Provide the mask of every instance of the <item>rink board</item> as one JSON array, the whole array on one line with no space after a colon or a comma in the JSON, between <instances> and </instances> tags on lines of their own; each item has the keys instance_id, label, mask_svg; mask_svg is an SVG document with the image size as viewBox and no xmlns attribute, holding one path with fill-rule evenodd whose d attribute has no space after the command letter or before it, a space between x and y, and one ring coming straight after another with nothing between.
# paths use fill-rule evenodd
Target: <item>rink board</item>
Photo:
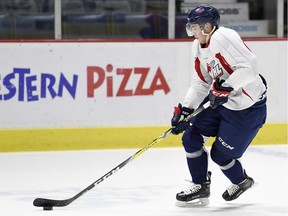
<instances>
[{"instance_id":1,"label":"rink board","mask_svg":"<svg viewBox=\"0 0 288 216\"><path fill-rule=\"evenodd\" d=\"M169 129L169 124L174 106L181 102L189 86L193 64L191 47L193 42L189 40L171 41L167 40L155 41L92 41L20 41L0 42L1 53L0 86L0 152L59 150L105 149L118 148L141 148L146 145ZM253 41L247 39L247 45L257 57L259 64L259 70L268 82L267 105L267 123L254 140L252 144L280 144L287 143L287 84L287 53L283 47L287 47L287 40L281 39L262 40L258 38ZM181 146L181 136L170 136L156 146ZM275 62L285 62L282 64L275 64ZM208 140L210 145L213 140Z\"/></svg>"},{"instance_id":2,"label":"rink board","mask_svg":"<svg viewBox=\"0 0 288 216\"><path fill-rule=\"evenodd\" d=\"M48 129L36 129L0 130L0 152L36 151L59 150L78 150L97 149L130 148L141 148L148 144L169 129L169 127L159 126L161 127L131 127L97 128L70 128ZM252 143L253 145L262 144L283 144L287 143L287 124L266 124L259 132ZM181 146L181 135L177 136L171 135L157 144L157 147L172 147ZM208 147L213 142L212 138L207 141Z\"/></svg>"}]
</instances>

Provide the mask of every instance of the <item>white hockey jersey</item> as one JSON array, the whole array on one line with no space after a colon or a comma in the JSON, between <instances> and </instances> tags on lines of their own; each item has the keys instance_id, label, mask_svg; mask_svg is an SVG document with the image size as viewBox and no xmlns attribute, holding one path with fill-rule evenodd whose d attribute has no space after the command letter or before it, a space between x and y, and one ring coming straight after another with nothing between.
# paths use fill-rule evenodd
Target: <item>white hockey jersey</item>
<instances>
[{"instance_id":1,"label":"white hockey jersey","mask_svg":"<svg viewBox=\"0 0 288 216\"><path fill-rule=\"evenodd\" d=\"M222 86L231 87L234 89L229 96L228 102L222 105L231 110L242 110L251 106L261 99L266 91L266 88L262 80L259 75L255 56L244 43L236 31L223 27L221 27L213 33L205 48L201 48L201 45L198 40L193 40L192 51L193 59L194 63L192 80L191 85L186 94L183 104L183 106L196 109L208 94L214 79L219 78L226 81Z\"/></svg>"}]
</instances>

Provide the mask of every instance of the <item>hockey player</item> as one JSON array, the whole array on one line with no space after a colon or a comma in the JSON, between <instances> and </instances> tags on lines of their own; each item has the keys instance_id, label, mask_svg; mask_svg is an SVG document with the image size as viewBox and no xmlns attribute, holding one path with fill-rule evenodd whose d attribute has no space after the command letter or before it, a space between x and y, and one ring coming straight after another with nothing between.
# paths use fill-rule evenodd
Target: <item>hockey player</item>
<instances>
[{"instance_id":1,"label":"hockey player","mask_svg":"<svg viewBox=\"0 0 288 216\"><path fill-rule=\"evenodd\" d=\"M266 81L258 72L256 57L243 42L236 31L223 27L219 27L220 15L214 7L207 5L202 5L192 10L188 13L186 29L188 36L194 36L192 51L194 65L191 85L186 94L184 101L175 108L171 121L172 127L172 134L176 135L183 132L182 141L186 154L188 166L192 179L192 186L176 195L178 205L194 204L205 205L209 203L211 176L211 172L208 172L208 153L203 145L208 137L215 137L210 153L211 158L220 168L224 174L232 183L222 195L224 200L229 201L236 199L254 184L254 180L247 175L239 160L266 120ZM198 107L209 100L211 106L199 114L188 122L183 120Z\"/></svg>"}]
</instances>

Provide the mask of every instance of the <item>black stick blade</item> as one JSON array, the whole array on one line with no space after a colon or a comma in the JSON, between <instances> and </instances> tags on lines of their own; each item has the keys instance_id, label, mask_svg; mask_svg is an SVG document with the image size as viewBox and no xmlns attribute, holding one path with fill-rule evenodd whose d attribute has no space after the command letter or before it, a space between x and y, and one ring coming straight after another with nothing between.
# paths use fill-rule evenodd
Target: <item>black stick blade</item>
<instances>
[{"instance_id":1,"label":"black stick blade","mask_svg":"<svg viewBox=\"0 0 288 216\"><path fill-rule=\"evenodd\" d=\"M33 202L33 205L37 207L63 207L68 205L72 202L71 201L70 199L66 200L56 200L40 198L36 198Z\"/></svg>"}]
</instances>

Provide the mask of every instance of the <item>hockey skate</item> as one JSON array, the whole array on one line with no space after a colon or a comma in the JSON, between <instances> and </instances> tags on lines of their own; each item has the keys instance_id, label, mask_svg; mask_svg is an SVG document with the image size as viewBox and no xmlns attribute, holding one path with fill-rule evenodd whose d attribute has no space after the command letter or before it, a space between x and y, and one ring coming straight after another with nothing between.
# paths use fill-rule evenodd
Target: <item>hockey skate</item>
<instances>
[{"instance_id":1,"label":"hockey skate","mask_svg":"<svg viewBox=\"0 0 288 216\"><path fill-rule=\"evenodd\" d=\"M245 179L241 182L238 184L233 184L227 188L225 192L222 195L223 199L227 201L231 201L238 198L241 194L254 185L254 180L246 174L245 170L244 173Z\"/></svg>"},{"instance_id":2,"label":"hockey skate","mask_svg":"<svg viewBox=\"0 0 288 216\"><path fill-rule=\"evenodd\" d=\"M211 172L208 172L208 174L207 178L208 178L207 182L203 182L202 184L194 184L192 181L192 184L188 189L176 194L176 198L177 200L175 205L179 207L198 207L205 206L209 204L209 200L208 198L210 195L211 174Z\"/></svg>"}]
</instances>

